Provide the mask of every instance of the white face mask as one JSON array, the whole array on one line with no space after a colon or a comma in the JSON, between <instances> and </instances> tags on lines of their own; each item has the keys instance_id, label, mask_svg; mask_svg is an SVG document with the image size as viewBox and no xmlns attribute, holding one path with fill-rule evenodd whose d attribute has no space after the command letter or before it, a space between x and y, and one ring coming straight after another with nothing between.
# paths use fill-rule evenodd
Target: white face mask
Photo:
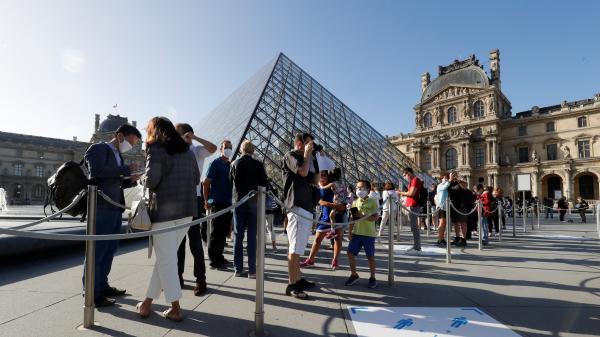
<instances>
[{"instance_id":1,"label":"white face mask","mask_svg":"<svg viewBox=\"0 0 600 337\"><path fill-rule=\"evenodd\" d=\"M231 159L233 155L233 151L234 150L230 149L227 148L223 150L223 155L226 157Z\"/></svg>"},{"instance_id":2,"label":"white face mask","mask_svg":"<svg viewBox=\"0 0 600 337\"><path fill-rule=\"evenodd\" d=\"M122 143L121 141L119 144L119 149L120 153L124 153L132 149L132 146L125 138Z\"/></svg>"},{"instance_id":3,"label":"white face mask","mask_svg":"<svg viewBox=\"0 0 600 337\"><path fill-rule=\"evenodd\" d=\"M358 191L357 189L357 196L360 198L364 198L368 195L368 191L363 189L359 189Z\"/></svg>"}]
</instances>

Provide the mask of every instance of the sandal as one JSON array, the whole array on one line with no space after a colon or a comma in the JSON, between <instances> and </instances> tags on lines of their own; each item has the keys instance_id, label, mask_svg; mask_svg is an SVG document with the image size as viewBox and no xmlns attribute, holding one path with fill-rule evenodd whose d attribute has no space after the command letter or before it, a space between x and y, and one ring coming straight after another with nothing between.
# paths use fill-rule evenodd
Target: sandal
<instances>
[{"instance_id":1,"label":"sandal","mask_svg":"<svg viewBox=\"0 0 600 337\"><path fill-rule=\"evenodd\" d=\"M136 311L140 318L148 318L150 314L142 314L141 311L141 307L143 304L143 302L138 302L136 306Z\"/></svg>"},{"instance_id":2,"label":"sandal","mask_svg":"<svg viewBox=\"0 0 600 337\"><path fill-rule=\"evenodd\" d=\"M176 317L176 316L171 314L172 312L172 308L170 308L162 312L163 317L169 320L176 322L180 322L184 319L180 316L181 317Z\"/></svg>"}]
</instances>

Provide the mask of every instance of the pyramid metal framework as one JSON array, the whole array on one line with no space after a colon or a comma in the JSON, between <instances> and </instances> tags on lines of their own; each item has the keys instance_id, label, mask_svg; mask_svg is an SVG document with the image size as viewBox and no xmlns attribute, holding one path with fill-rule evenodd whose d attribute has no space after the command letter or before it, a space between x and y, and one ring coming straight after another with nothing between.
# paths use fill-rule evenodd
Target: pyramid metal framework
<instances>
[{"instance_id":1,"label":"pyramid metal framework","mask_svg":"<svg viewBox=\"0 0 600 337\"><path fill-rule=\"evenodd\" d=\"M264 163L268 175L278 187L282 187L281 163L283 155L293 148L293 136L299 132L309 132L315 136L315 142L323 146L325 154L334 160L336 166L342 169L342 184L354 184L359 178L377 182L391 181L397 183L402 180L401 170L407 166L412 167L427 184L432 181L431 177L421 172L413 162L352 110L282 53L276 58L267 64L194 127L196 134L217 144L226 139L231 141L237 158L241 142L245 139L250 139L256 147L255 158ZM208 164L203 169L207 170Z\"/></svg>"}]
</instances>

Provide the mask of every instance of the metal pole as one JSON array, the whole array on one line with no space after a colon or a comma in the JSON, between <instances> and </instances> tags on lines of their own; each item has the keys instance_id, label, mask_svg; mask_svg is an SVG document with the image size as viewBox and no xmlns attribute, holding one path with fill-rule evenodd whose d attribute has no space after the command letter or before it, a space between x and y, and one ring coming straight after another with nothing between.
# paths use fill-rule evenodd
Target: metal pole
<instances>
[{"instance_id":1,"label":"metal pole","mask_svg":"<svg viewBox=\"0 0 600 337\"><path fill-rule=\"evenodd\" d=\"M540 230L540 206L541 208L540 204L539 199L537 202L537 229Z\"/></svg>"},{"instance_id":2,"label":"metal pole","mask_svg":"<svg viewBox=\"0 0 600 337\"><path fill-rule=\"evenodd\" d=\"M446 200L446 231L445 235L446 239L446 263L450 264L451 263L452 263L451 253L450 230L452 226L451 215L451 209L449 197Z\"/></svg>"},{"instance_id":3,"label":"metal pole","mask_svg":"<svg viewBox=\"0 0 600 337\"><path fill-rule=\"evenodd\" d=\"M398 232L397 237L397 241L400 242L401 240L401 235L400 230L402 229L403 225L402 207L399 203L397 207L393 207L395 211L397 214Z\"/></svg>"},{"instance_id":4,"label":"metal pole","mask_svg":"<svg viewBox=\"0 0 600 337\"><path fill-rule=\"evenodd\" d=\"M396 217L397 207L389 207L390 217L389 215L388 224L389 229L388 236L388 285L393 287L394 283L394 228L395 224L393 219Z\"/></svg>"},{"instance_id":5,"label":"metal pole","mask_svg":"<svg viewBox=\"0 0 600 337\"><path fill-rule=\"evenodd\" d=\"M499 201L498 204L498 210L499 222L502 221L502 222L499 227L499 241L502 242L502 240L503 230L505 226L506 219L507 218L503 217L504 213L503 204L502 206L502 201ZM503 197L502 200L504 199Z\"/></svg>"},{"instance_id":6,"label":"metal pole","mask_svg":"<svg viewBox=\"0 0 600 337\"><path fill-rule=\"evenodd\" d=\"M598 236L600 239L600 203L599 201L596 205L595 210L596 208L596 220Z\"/></svg>"},{"instance_id":7,"label":"metal pole","mask_svg":"<svg viewBox=\"0 0 600 337\"><path fill-rule=\"evenodd\" d=\"M483 234L482 221L483 217L482 210L482 204L481 200L477 200L477 204L478 224L478 250L481 251L482 249L482 244L483 238L482 240Z\"/></svg>"},{"instance_id":8,"label":"metal pole","mask_svg":"<svg viewBox=\"0 0 600 337\"><path fill-rule=\"evenodd\" d=\"M516 237L516 200L516 193L513 193L512 213L513 217L513 237Z\"/></svg>"},{"instance_id":9,"label":"metal pole","mask_svg":"<svg viewBox=\"0 0 600 337\"><path fill-rule=\"evenodd\" d=\"M523 191L522 205L523 215L523 232L526 232L526 226L527 210L525 196L525 191Z\"/></svg>"},{"instance_id":10,"label":"metal pole","mask_svg":"<svg viewBox=\"0 0 600 337\"><path fill-rule=\"evenodd\" d=\"M95 267L95 241L87 240L86 245L85 286L84 303L84 316L83 327L87 329L94 325L94 289ZM96 231L97 192L97 186L92 185L88 185L87 208L87 222L86 235L95 235Z\"/></svg>"},{"instance_id":11,"label":"metal pole","mask_svg":"<svg viewBox=\"0 0 600 337\"><path fill-rule=\"evenodd\" d=\"M426 235L429 239L430 235L430 228L431 224L430 215L431 211L430 210L431 208L430 203L431 202L427 201L426 208Z\"/></svg>"},{"instance_id":12,"label":"metal pole","mask_svg":"<svg viewBox=\"0 0 600 337\"><path fill-rule=\"evenodd\" d=\"M264 323L264 282L265 260L265 250L266 214L266 188L263 186L259 186L257 196L257 226L256 239L257 243L256 254L256 275L255 324L255 329L254 336L265 336Z\"/></svg>"},{"instance_id":13,"label":"metal pole","mask_svg":"<svg viewBox=\"0 0 600 337\"><path fill-rule=\"evenodd\" d=\"M207 238L206 242L207 246L207 251L211 252L210 251L211 240L212 232L212 228L213 220L212 218L208 220L207 221ZM210 205L208 210L207 211L207 216L210 216L213 212L213 207L214 206Z\"/></svg>"}]
</instances>

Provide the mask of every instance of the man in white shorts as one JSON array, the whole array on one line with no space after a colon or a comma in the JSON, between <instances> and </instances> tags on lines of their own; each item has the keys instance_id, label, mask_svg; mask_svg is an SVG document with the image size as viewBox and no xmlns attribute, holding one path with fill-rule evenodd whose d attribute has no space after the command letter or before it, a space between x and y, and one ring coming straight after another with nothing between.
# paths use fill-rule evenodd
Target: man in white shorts
<instances>
[{"instance_id":1,"label":"man in white shorts","mask_svg":"<svg viewBox=\"0 0 600 337\"><path fill-rule=\"evenodd\" d=\"M286 295L306 300L309 296L303 291L316 285L302 278L300 272L300 255L304 254L311 231L313 214L312 184L318 168L310 167L314 165L313 154L314 147L313 138L310 134L296 134L294 142L294 150L287 153L283 160L283 168L285 207L290 211L287 215L288 220L287 231L289 243L288 262L288 268L289 282L286 289Z\"/></svg>"}]
</instances>

